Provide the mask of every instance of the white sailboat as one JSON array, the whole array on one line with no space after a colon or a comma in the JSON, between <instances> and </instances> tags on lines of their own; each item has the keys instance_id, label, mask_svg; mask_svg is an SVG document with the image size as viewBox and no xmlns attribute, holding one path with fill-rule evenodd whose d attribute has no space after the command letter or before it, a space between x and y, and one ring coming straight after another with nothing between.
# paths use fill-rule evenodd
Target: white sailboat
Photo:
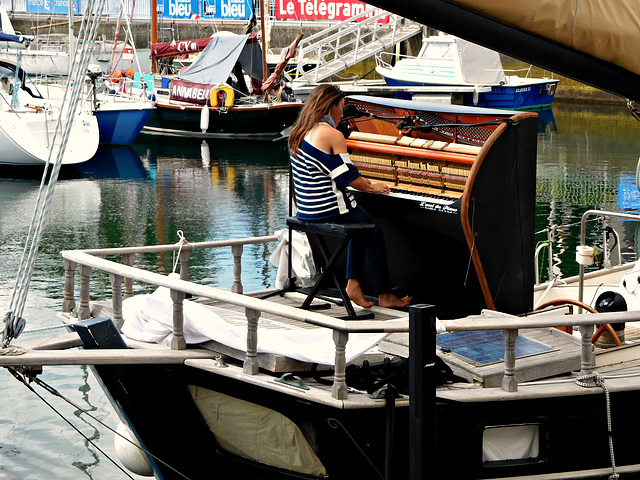
<instances>
[{"instance_id":1,"label":"white sailboat","mask_svg":"<svg viewBox=\"0 0 640 480\"><path fill-rule=\"evenodd\" d=\"M19 65L9 60L0 59L0 165L41 165L47 162L49 158L54 158L57 151L64 147L60 135L56 135L56 126L63 110L42 96L35 85ZM75 164L89 160L97 151L99 135L97 120L90 112L79 111L74 117L69 138L65 143L62 164Z\"/></svg>"}]
</instances>

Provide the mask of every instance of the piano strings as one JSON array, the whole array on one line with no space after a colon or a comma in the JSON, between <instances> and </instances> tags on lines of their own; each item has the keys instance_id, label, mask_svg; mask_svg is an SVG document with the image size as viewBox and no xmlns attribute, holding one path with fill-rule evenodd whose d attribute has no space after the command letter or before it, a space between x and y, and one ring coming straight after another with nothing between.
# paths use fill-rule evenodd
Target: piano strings
<instances>
[{"instance_id":1,"label":"piano strings","mask_svg":"<svg viewBox=\"0 0 640 480\"><path fill-rule=\"evenodd\" d=\"M482 147L427 139L359 132L352 132L347 141L352 161L358 168L363 176L372 180L390 182L394 192L421 194L454 199L461 197L471 168Z\"/></svg>"}]
</instances>

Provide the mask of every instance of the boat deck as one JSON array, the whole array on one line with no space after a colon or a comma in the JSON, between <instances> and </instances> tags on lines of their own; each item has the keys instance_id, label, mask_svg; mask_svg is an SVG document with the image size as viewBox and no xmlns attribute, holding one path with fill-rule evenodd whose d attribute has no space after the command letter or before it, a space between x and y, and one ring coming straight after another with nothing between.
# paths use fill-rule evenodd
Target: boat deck
<instances>
[{"instance_id":1,"label":"boat deck","mask_svg":"<svg viewBox=\"0 0 640 480\"><path fill-rule=\"evenodd\" d=\"M26 354L13 357L0 356L0 366L30 366L89 364L182 364L205 371L279 391L337 408L360 408L364 406L384 406L384 399L371 398L367 392L349 388L348 399L338 400L332 394L333 369L328 366L319 366L271 353L257 353L257 359L260 370L257 374L248 375L244 371L245 352L237 350L212 340L195 345L189 345L185 350L173 350L168 346L137 341L123 336L129 350L86 350L74 348L81 346L81 341L74 332L17 344L28 349ZM246 328L247 320L244 307L224 302L201 298L195 300L223 318L229 325ZM321 329L324 327L297 321L273 313L261 312L258 331L265 329ZM375 320L361 322L363 326L369 323L406 317L406 312L374 306L366 311L374 311ZM284 306L299 307L306 296L295 292L271 296L268 301ZM338 319L347 313L343 306L322 300L314 300L313 305L323 307L321 313ZM91 302L91 318L113 317L113 309L110 301ZM372 363L381 361L388 355L374 347L352 362L359 365L366 360ZM78 320L70 314L58 314L62 321L70 325ZM408 398L398 399L398 405L408 404ZM319 373L316 380L311 372L316 369ZM356 312L361 314L365 310L356 306ZM262 291L252 295L259 296L270 292Z\"/></svg>"},{"instance_id":2,"label":"boat deck","mask_svg":"<svg viewBox=\"0 0 640 480\"><path fill-rule=\"evenodd\" d=\"M245 307L235 304L203 298L197 298L195 302L204 306L222 318L231 327L246 327L247 323ZM318 330L324 328L310 323L301 322L276 313L264 312L260 313L259 329L296 330L302 329L311 330ZM311 369L311 364L290 359L280 355L258 353L259 367L275 373L291 371L302 371ZM314 299L310 311L316 311L324 315L338 319L345 315L346 311L336 298L335 302ZM354 305L356 314L371 312L375 314L375 322L408 317L407 313L399 310L374 306L369 309L364 309ZM242 351L236 350L214 340L198 344L197 347L215 352L217 354L240 360L244 360L246 353ZM289 292L282 296L277 294L268 298L268 302L289 307L299 307L306 297L303 293ZM113 317L113 310L110 301L91 303L91 316L95 318L100 317ZM369 361L383 360L384 354L376 350L366 354ZM263 290L246 295L257 298L272 292L272 290ZM365 327L372 322L365 321L358 321Z\"/></svg>"},{"instance_id":3,"label":"boat deck","mask_svg":"<svg viewBox=\"0 0 640 480\"><path fill-rule=\"evenodd\" d=\"M208 372L278 391L336 408L383 407L384 399L373 398L366 392L348 387L348 398L338 399L333 395L331 381L333 374L331 367L316 367L321 374L314 378L312 364L269 353L257 353L259 372L247 375L244 364L245 352L231 348L212 340L177 351L165 345L151 344L125 338L129 350L88 350L76 349L82 344L74 332L46 338L18 343L28 350L23 356L0 356L0 366L32 367L52 365L105 364L182 364ZM500 386L505 370L503 361L489 362L486 366L440 346L438 353L455 372L469 382L440 386L437 392L439 398L460 401L505 400L530 397L539 394L541 389L568 394L593 394L599 389L585 389L575 384L576 371L580 370L580 340L553 327L536 329L519 329L520 337L547 346L545 351L519 357L517 369L518 392L506 392ZM627 326L627 346L598 350L597 365L600 371L609 373L623 369L637 369L639 344L631 340L639 337L640 327ZM378 362L389 356L408 357L408 333L391 333L386 339L352 362L359 365L365 360ZM244 306L202 298L195 300L220 316L231 325L246 327L247 323ZM319 329L324 327L298 321L272 313L262 312L257 331L268 329ZM407 317L406 312L374 306L375 320L358 321L364 332L370 324L379 324L381 320L396 320ZM270 297L268 302L290 307L299 307L305 297L301 293L289 293ZM314 304L330 307L319 311L337 319L345 314L345 307L321 300L314 300ZM111 302L91 302L91 317L113 316ZM625 389L639 382L634 374L631 378L608 381L609 389ZM72 324L78 319L69 314L59 314L63 321ZM405 395L396 401L398 405L408 405L409 398ZM504 342L498 341L495 348L504 352ZM544 383L547 378L552 378L554 383ZM564 383L564 387L558 388L557 382ZM357 308L357 314L364 309Z\"/></svg>"}]
</instances>

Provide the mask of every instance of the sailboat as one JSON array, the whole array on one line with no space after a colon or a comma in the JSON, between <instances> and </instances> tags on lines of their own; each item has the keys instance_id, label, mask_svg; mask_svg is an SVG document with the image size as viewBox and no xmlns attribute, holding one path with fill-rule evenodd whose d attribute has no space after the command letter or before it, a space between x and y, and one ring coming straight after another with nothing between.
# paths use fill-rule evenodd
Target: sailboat
<instances>
[{"instance_id":1,"label":"sailboat","mask_svg":"<svg viewBox=\"0 0 640 480\"><path fill-rule=\"evenodd\" d=\"M265 299L262 292L242 292L242 247L280 241L277 236L190 243L183 237L175 244L61 252L65 262L63 318L75 333L35 343L20 356L0 356L0 365L93 364L146 470L162 478L202 478L211 474L252 479L351 479L355 478L458 479L518 478L537 479L607 479L640 476L640 459L634 441L640 422L632 413L640 400L637 340L611 349L598 349L592 344L595 326L638 321L638 262L631 265L617 284L606 279L609 269L594 273L595 287L637 299L627 310L568 316L567 304L590 307L575 299L534 313L535 189L537 114L357 96L349 99L347 147L364 175L394 185L390 195L358 194L389 236L388 250L406 261L392 264L400 275L403 268L425 284L414 293L427 303L409 306L409 312L372 306L373 320L343 319L344 305L326 298L313 300L318 310L299 308L306 295L296 287ZM632 1L555 2L456 0L373 0L376 4L486 45L544 65L635 101L640 99L640 67L628 55L639 43ZM229 247L235 260L232 292L189 281L189 263L195 250ZM145 254L174 252L181 271L169 276L134 266L133 254ZM112 301L91 303L92 275L99 271L110 275ZM585 266L594 253L580 244L576 261ZM133 282L146 286L158 287L152 294L134 294ZM595 25L611 41L589 42ZM347 229L338 225L325 230L339 238ZM553 327L578 327L579 338ZM566 29L543 28L549 18ZM25 384L36 372L22 368ZM80 296L76 298L75 278L79 276ZM602 45L622 45L613 53ZM82 344L84 351L67 349Z\"/></svg>"},{"instance_id":2,"label":"sailboat","mask_svg":"<svg viewBox=\"0 0 640 480\"><path fill-rule=\"evenodd\" d=\"M61 138L56 133L56 125L63 112L51 99L45 98L18 63L5 59L0 59L0 165L44 165L51 157L51 151L62 148ZM70 137L64 148L63 164L76 164L89 160L97 151L99 139L99 132L96 118L89 112L81 111L73 117ZM0 34L0 40L12 42L23 42L22 37Z\"/></svg>"},{"instance_id":3,"label":"sailboat","mask_svg":"<svg viewBox=\"0 0 640 480\"><path fill-rule=\"evenodd\" d=\"M153 44L150 53L155 64L156 59L199 52L196 60L177 75L159 76L154 81L154 93L156 101L156 110L145 127L144 133L170 135L184 135L203 138L221 136L275 138L284 129L294 123L303 104L296 98L291 89L277 81L269 81L264 50L264 35L260 45L256 34L239 35L228 32L220 32L209 38ZM286 63L292 55L281 62ZM280 73L283 68L275 67Z\"/></svg>"}]
</instances>

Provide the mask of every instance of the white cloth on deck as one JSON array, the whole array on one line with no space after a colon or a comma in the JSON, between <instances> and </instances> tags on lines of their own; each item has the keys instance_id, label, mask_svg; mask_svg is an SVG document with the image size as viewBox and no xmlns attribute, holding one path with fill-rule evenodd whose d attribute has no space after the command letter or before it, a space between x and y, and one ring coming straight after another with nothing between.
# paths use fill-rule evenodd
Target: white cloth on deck
<instances>
[{"instance_id":1,"label":"white cloth on deck","mask_svg":"<svg viewBox=\"0 0 640 480\"><path fill-rule=\"evenodd\" d=\"M310 287L314 285L317 272L312 253L306 234L293 230L292 233L292 274L296 279L296 285L300 287ZM275 232L280 242L278 246L270 257L270 263L278 268L275 283L276 288L281 289L288 277L288 261L289 253L288 248L289 238L289 229L283 229Z\"/></svg>"},{"instance_id":2,"label":"white cloth on deck","mask_svg":"<svg viewBox=\"0 0 640 480\"><path fill-rule=\"evenodd\" d=\"M128 337L139 341L169 345L173 334L173 305L168 288L159 287L154 293L134 296L123 301L123 314L124 324L121 331ZM258 353L267 353L278 354L304 362L333 365L335 361L335 346L331 329L323 328L260 328L259 321L258 332ZM241 351L246 351L247 341L247 325L235 325L227 322L213 311L202 305L189 300L184 300L183 305L184 324L183 333L187 344L195 344L213 340ZM360 333L349 335L346 350L347 362L350 362L380 342L387 334Z\"/></svg>"}]
</instances>

